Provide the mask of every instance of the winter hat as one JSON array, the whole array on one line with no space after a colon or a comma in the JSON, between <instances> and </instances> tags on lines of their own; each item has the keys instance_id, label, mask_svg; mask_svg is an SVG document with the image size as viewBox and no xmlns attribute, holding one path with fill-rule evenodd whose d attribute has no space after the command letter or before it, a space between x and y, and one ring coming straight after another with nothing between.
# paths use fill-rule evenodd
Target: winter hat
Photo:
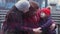
<instances>
[{"instance_id":1,"label":"winter hat","mask_svg":"<svg viewBox=\"0 0 60 34\"><path fill-rule=\"evenodd\" d=\"M29 1L25 0L22 0L18 1L15 5L17 9L21 11L28 10L30 6L30 5Z\"/></svg>"},{"instance_id":2,"label":"winter hat","mask_svg":"<svg viewBox=\"0 0 60 34\"><path fill-rule=\"evenodd\" d=\"M50 13L50 9L46 8L42 8L41 11L42 13L43 11L43 16L50 16L51 12Z\"/></svg>"}]
</instances>

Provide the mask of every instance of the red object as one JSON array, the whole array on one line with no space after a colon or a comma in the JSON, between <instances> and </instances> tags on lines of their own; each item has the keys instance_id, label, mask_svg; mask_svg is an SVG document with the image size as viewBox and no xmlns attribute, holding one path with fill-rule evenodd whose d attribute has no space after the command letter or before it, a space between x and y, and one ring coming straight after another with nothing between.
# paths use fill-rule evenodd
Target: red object
<instances>
[{"instance_id":1,"label":"red object","mask_svg":"<svg viewBox=\"0 0 60 34\"><path fill-rule=\"evenodd\" d=\"M42 11L48 16L51 14L50 9L46 8L42 8L41 11Z\"/></svg>"}]
</instances>

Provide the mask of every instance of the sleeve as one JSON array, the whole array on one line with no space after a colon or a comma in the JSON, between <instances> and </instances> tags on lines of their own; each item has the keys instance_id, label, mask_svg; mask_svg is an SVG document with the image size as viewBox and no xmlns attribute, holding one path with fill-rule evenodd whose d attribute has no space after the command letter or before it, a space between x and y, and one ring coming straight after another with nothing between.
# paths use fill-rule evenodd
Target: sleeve
<instances>
[{"instance_id":1,"label":"sleeve","mask_svg":"<svg viewBox=\"0 0 60 34\"><path fill-rule=\"evenodd\" d=\"M51 17L48 17L47 21L42 25L41 24L42 29L43 29L47 28L51 26L53 22Z\"/></svg>"},{"instance_id":2,"label":"sleeve","mask_svg":"<svg viewBox=\"0 0 60 34\"><path fill-rule=\"evenodd\" d=\"M55 28L51 30L50 27L54 22L55 24L54 20L53 22L51 17L48 17L47 22L46 20L45 24L41 25L43 33L47 33L47 32L51 33L55 33L55 30L56 26Z\"/></svg>"},{"instance_id":3,"label":"sleeve","mask_svg":"<svg viewBox=\"0 0 60 34\"><path fill-rule=\"evenodd\" d=\"M56 21L55 23L52 19L53 22L51 26L50 27L51 30L55 30L57 27Z\"/></svg>"},{"instance_id":4,"label":"sleeve","mask_svg":"<svg viewBox=\"0 0 60 34\"><path fill-rule=\"evenodd\" d=\"M5 30L10 26L12 27L11 24L13 24L14 27L16 28L23 31L32 31L32 28L26 27L22 25L23 21L22 21L22 18L21 15L19 15L20 16L20 20L16 20L19 19L19 18L17 18L18 16L15 14L14 13L11 13L7 15L4 23L4 28L5 28ZM19 24L18 24L18 21L19 21ZM14 25L16 23L16 25ZM15 23L14 22L15 22ZM17 22L17 23L16 22ZM10 24L10 25L9 24ZM6 27L6 28L5 27Z\"/></svg>"}]
</instances>

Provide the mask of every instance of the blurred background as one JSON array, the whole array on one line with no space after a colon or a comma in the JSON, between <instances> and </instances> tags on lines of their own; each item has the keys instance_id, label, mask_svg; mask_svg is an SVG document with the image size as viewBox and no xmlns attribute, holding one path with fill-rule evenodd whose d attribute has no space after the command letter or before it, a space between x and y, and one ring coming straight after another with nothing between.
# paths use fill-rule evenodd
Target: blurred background
<instances>
[{"instance_id":1,"label":"blurred background","mask_svg":"<svg viewBox=\"0 0 60 34\"><path fill-rule=\"evenodd\" d=\"M39 7L42 8L49 6L51 6L52 10L51 8L51 15L54 21L56 22L57 26L56 30L56 34L60 34L60 0L27 0L30 1L35 1L39 3ZM2 27L3 23L3 22L7 13L17 1L20 1L18 0L0 0L0 34L1 32Z\"/></svg>"}]
</instances>

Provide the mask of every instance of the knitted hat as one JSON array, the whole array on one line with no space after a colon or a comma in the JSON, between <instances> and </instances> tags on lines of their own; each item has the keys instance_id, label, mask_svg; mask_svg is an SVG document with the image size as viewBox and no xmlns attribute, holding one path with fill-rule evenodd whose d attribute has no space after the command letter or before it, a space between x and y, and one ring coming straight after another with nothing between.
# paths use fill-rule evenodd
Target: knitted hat
<instances>
[{"instance_id":1,"label":"knitted hat","mask_svg":"<svg viewBox=\"0 0 60 34\"><path fill-rule=\"evenodd\" d=\"M22 0L18 1L15 5L17 9L21 11L28 10L30 6L30 5L29 1L25 0Z\"/></svg>"},{"instance_id":2,"label":"knitted hat","mask_svg":"<svg viewBox=\"0 0 60 34\"><path fill-rule=\"evenodd\" d=\"M50 16L51 12L50 13L50 9L47 8L43 8L42 10L41 8L41 12L43 12L43 16Z\"/></svg>"}]
</instances>

